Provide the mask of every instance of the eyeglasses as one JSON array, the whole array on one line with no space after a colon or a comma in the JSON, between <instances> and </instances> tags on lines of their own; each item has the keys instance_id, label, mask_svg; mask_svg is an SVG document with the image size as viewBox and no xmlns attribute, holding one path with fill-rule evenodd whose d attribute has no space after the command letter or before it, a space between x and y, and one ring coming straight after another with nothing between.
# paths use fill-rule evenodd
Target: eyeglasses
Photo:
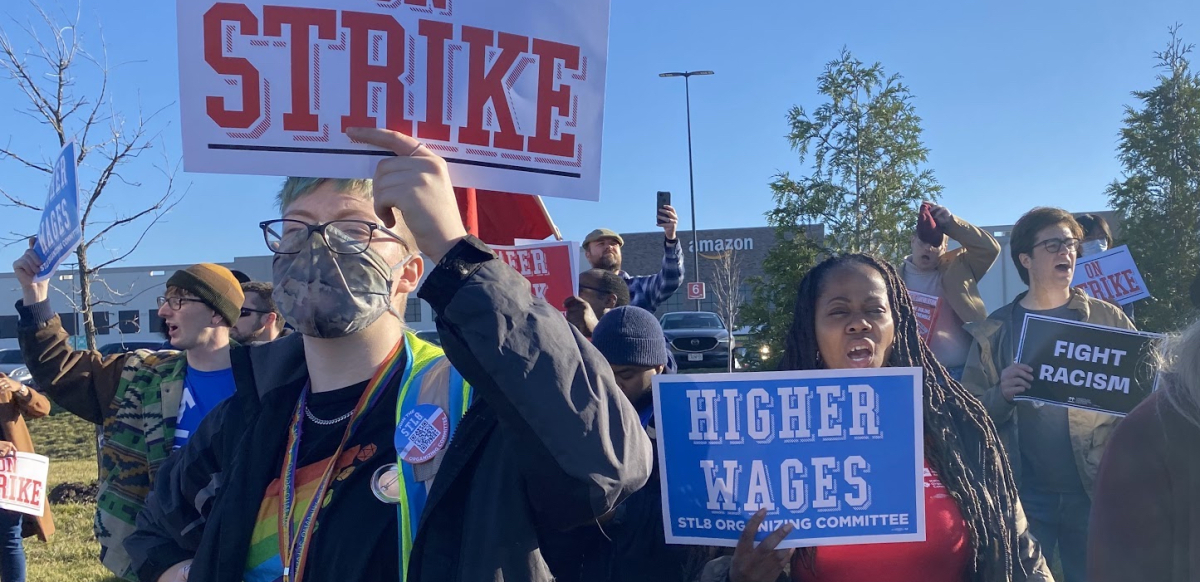
<instances>
[{"instance_id":1,"label":"eyeglasses","mask_svg":"<svg viewBox=\"0 0 1200 582\"><path fill-rule=\"evenodd\" d=\"M178 311L180 310L185 302L204 303L202 300L184 297L165 297L161 296L157 298L157 304L159 308L163 307L165 305L169 305L173 310Z\"/></svg>"},{"instance_id":2,"label":"eyeglasses","mask_svg":"<svg viewBox=\"0 0 1200 582\"><path fill-rule=\"evenodd\" d=\"M1051 238L1033 245L1032 250L1038 247L1044 247L1046 251L1052 254L1056 254L1060 252L1064 246L1077 253L1082 243L1081 239L1071 238L1067 239L1055 238Z\"/></svg>"},{"instance_id":3,"label":"eyeglasses","mask_svg":"<svg viewBox=\"0 0 1200 582\"><path fill-rule=\"evenodd\" d=\"M390 230L376 223L358 220L340 220L319 224L310 224L302 221L290 219L278 219L259 223L268 249L277 254L295 254L300 252L314 232L321 234L329 248L336 254L355 255L364 252L371 244L377 230L403 243L403 239ZM336 236L330 237L325 230L330 227L345 235L345 239Z\"/></svg>"},{"instance_id":4,"label":"eyeglasses","mask_svg":"<svg viewBox=\"0 0 1200 582\"><path fill-rule=\"evenodd\" d=\"M263 315L273 313L272 311L251 309L252 308L244 308L244 307L240 309L240 317L247 317L254 313L261 314Z\"/></svg>"}]
</instances>

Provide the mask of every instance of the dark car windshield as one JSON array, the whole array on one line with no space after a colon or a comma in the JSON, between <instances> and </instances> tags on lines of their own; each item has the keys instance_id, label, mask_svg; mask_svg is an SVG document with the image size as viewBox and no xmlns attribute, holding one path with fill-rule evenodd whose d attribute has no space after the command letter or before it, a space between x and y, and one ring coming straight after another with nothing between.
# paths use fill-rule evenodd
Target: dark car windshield
<instances>
[{"instance_id":1,"label":"dark car windshield","mask_svg":"<svg viewBox=\"0 0 1200 582\"><path fill-rule=\"evenodd\" d=\"M20 350L12 349L8 350L0 350L0 364L22 364L23 362Z\"/></svg>"},{"instance_id":2,"label":"dark car windshield","mask_svg":"<svg viewBox=\"0 0 1200 582\"><path fill-rule=\"evenodd\" d=\"M662 326L664 330L679 329L723 329L724 327L719 318L715 314L707 313L679 313L665 315L662 320Z\"/></svg>"}]
</instances>

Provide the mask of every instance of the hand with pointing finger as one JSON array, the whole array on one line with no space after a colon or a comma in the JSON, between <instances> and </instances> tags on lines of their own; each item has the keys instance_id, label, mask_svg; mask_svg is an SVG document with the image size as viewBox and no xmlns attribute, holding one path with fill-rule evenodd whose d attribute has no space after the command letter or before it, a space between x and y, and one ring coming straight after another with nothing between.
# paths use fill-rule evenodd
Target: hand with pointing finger
<instances>
[{"instance_id":1,"label":"hand with pointing finger","mask_svg":"<svg viewBox=\"0 0 1200 582\"><path fill-rule=\"evenodd\" d=\"M755 547L754 542L756 533L766 517L766 510L759 510L748 522L739 540L733 556L729 572L730 582L775 582L782 573L786 564L790 561L793 550L778 550L774 549L794 530L791 524L784 525L766 537Z\"/></svg>"},{"instance_id":2,"label":"hand with pointing finger","mask_svg":"<svg viewBox=\"0 0 1200 582\"><path fill-rule=\"evenodd\" d=\"M388 228L395 225L393 210L399 211L414 238L418 249L437 263L460 240L467 235L461 217L445 161L413 138L390 130L374 128L349 128L346 133L352 139L394 152L397 156L383 159L377 167L374 177L374 200L376 213Z\"/></svg>"}]
</instances>

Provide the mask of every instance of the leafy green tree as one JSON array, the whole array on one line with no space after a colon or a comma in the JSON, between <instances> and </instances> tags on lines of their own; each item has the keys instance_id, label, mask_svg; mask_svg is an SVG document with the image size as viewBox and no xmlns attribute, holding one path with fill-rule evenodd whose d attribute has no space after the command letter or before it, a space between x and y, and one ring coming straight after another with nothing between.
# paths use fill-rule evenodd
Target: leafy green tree
<instances>
[{"instance_id":1,"label":"leafy green tree","mask_svg":"<svg viewBox=\"0 0 1200 582\"><path fill-rule=\"evenodd\" d=\"M879 62L868 66L843 48L838 58L828 63L818 80L819 93L826 100L810 113L796 105L788 113L790 143L808 169L803 175L780 172L771 183L776 208L767 214L768 223L777 229L777 244L764 263L765 277L755 282L751 301L744 311L744 321L756 330L757 344L750 346L751 351L767 346L767 361L762 365L769 368L780 351L791 320L798 282L819 257L834 253L869 252L898 263L908 252L915 209L924 200L937 200L941 190L930 170L922 168L929 151L921 142L920 118L915 112L910 91L897 74L887 75ZM810 225L824 229L815 237Z\"/></svg>"},{"instance_id":2,"label":"leafy green tree","mask_svg":"<svg viewBox=\"0 0 1200 582\"><path fill-rule=\"evenodd\" d=\"M1107 189L1111 205L1121 217L1121 242L1128 244L1153 297L1135 304L1139 328L1157 331L1172 331L1189 322L1195 315L1188 291L1200 265L1200 94L1200 78L1190 70L1189 55L1194 48L1180 39L1177 25L1170 29L1170 40L1165 51L1156 53L1157 85L1151 89L1131 93L1140 103L1125 108L1124 126L1120 132L1119 157L1124 167L1122 179L1113 182Z\"/></svg>"}]
</instances>

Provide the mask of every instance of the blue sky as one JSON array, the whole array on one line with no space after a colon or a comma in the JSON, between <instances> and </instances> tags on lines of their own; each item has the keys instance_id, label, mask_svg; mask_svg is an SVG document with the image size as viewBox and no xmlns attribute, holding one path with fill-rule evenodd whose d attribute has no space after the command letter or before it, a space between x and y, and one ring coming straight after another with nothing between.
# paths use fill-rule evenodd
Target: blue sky
<instances>
[{"instance_id":1,"label":"blue sky","mask_svg":"<svg viewBox=\"0 0 1200 582\"><path fill-rule=\"evenodd\" d=\"M1034 205L1053 204L1077 211L1106 208L1105 186L1121 174L1115 151L1124 106L1133 103L1130 91L1154 85L1153 52L1166 46L1168 26L1179 21L1185 39L1200 43L1200 1L1152 0L1135 6L1117 0L972 2L866 0L851 4L786 0L749 2L612 0L601 203L546 199L550 211L566 237L578 240L597 225L629 232L654 229L654 192L669 189L690 229L683 81L657 78L661 71L711 68L717 75L692 80L692 109L698 227L702 229L760 226L772 204L768 185L775 172L803 170L786 140L786 112L791 105L818 106L815 79L843 45L864 61L881 61L888 72L900 73L912 90L931 153L929 165L945 188L943 202L962 217L980 224L1009 224ZM117 106L129 113L166 107L155 126L170 159L180 156L174 1L160 0L91 1L83 3L82 33L95 51L102 26L111 62L128 62L112 76ZM256 222L273 216L272 198L279 178L180 174L179 180L190 192L124 264L135 265L231 260L234 256L265 254ZM48 134L12 109L24 105L10 83L0 83L0 136L14 148L48 158L57 150ZM162 162L158 151L127 169L125 180L145 184L139 189L118 185L106 196L110 212L133 207L158 192L164 181L151 164ZM0 161L0 187L40 202L45 194L45 178ZM2 208L0 233L34 231L36 213ZM23 1L8 0L4 12L22 23L33 15ZM134 231L128 230L108 239L112 252L125 252L133 242ZM6 270L19 251L0 248L0 270ZM7 17L2 26L19 39Z\"/></svg>"}]
</instances>

